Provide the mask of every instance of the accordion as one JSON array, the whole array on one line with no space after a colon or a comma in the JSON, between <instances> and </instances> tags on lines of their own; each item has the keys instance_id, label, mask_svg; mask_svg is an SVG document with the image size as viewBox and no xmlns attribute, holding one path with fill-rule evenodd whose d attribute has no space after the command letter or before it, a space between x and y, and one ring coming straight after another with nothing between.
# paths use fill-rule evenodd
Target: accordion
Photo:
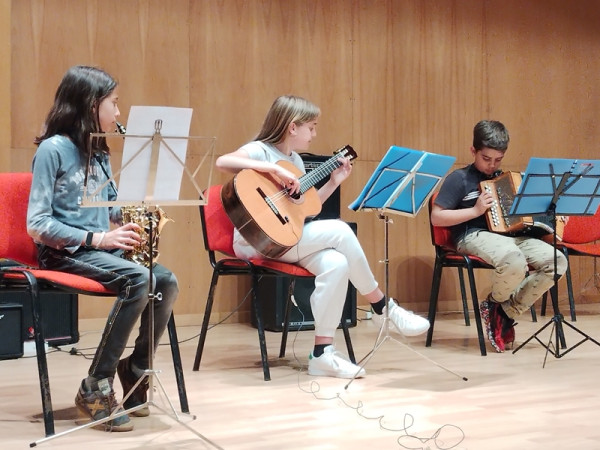
<instances>
[{"instance_id":1,"label":"accordion","mask_svg":"<svg viewBox=\"0 0 600 450\"><path fill-rule=\"evenodd\" d=\"M490 231L506 234L517 234L528 235L539 238L545 235L554 233L554 229L550 217L545 215L535 216L509 216L515 197L522 180L522 175L518 172L505 172L495 178L480 182L480 190L491 194L493 198L493 203L486 213L486 220ZM557 238L561 239L566 220L563 216L556 217L556 226Z\"/></svg>"}]
</instances>

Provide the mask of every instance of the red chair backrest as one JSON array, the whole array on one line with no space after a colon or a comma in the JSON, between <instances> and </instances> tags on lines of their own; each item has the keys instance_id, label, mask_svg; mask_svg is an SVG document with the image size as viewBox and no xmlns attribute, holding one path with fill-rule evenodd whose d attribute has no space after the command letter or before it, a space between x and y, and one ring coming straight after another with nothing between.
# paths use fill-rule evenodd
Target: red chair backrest
<instances>
[{"instance_id":1,"label":"red chair backrest","mask_svg":"<svg viewBox=\"0 0 600 450\"><path fill-rule=\"evenodd\" d=\"M233 240L234 226L224 209L221 199L221 185L215 185L208 188L206 196L207 204L202 206L203 210L205 223L204 222L205 244L208 251L217 251L232 256L234 255L233 244Z\"/></svg>"},{"instance_id":2,"label":"red chair backrest","mask_svg":"<svg viewBox=\"0 0 600 450\"><path fill-rule=\"evenodd\" d=\"M438 192L432 194L429 201L429 218L431 235L432 245L437 246L453 249L454 248L454 244L452 240L450 228L446 227L434 226L431 222L431 211L436 197L437 197Z\"/></svg>"},{"instance_id":3,"label":"red chair backrest","mask_svg":"<svg viewBox=\"0 0 600 450\"><path fill-rule=\"evenodd\" d=\"M589 243L600 239L600 207L593 216L569 216L568 220L563 231L562 241L565 243L578 244L585 243Z\"/></svg>"},{"instance_id":4,"label":"red chair backrest","mask_svg":"<svg viewBox=\"0 0 600 450\"><path fill-rule=\"evenodd\" d=\"M0 173L0 258L6 258L31 267L38 267L37 250L32 238L27 234L26 220L32 177L32 173Z\"/></svg>"}]
</instances>

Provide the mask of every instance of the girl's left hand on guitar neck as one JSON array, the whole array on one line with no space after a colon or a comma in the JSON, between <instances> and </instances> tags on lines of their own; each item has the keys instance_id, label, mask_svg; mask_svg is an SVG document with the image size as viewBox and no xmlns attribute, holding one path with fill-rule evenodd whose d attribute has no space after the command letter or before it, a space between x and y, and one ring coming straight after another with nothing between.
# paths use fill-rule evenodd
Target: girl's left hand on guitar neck
<instances>
[{"instance_id":1,"label":"girl's left hand on guitar neck","mask_svg":"<svg viewBox=\"0 0 600 450\"><path fill-rule=\"evenodd\" d=\"M339 160L342 164L342 165L331 173L330 179L338 186L350 175L352 170L352 166L348 157L340 157Z\"/></svg>"}]
</instances>

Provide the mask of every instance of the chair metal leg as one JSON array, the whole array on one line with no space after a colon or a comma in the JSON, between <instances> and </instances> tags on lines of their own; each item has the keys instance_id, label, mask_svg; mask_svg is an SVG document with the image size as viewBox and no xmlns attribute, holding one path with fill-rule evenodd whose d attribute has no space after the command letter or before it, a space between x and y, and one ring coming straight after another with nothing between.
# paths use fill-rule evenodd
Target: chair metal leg
<instances>
[{"instance_id":1,"label":"chair metal leg","mask_svg":"<svg viewBox=\"0 0 600 450\"><path fill-rule=\"evenodd\" d=\"M530 308L530 310L532 318L532 322L537 322L537 315L535 310L535 306L533 304ZM546 295L545 293L544 295Z\"/></svg>"},{"instance_id":2,"label":"chair metal leg","mask_svg":"<svg viewBox=\"0 0 600 450\"><path fill-rule=\"evenodd\" d=\"M46 437L50 436L55 434L53 410L49 380L48 369L45 346L45 341L41 317L41 302L39 292L39 287L36 278L25 270L23 273L27 280L29 287L29 292L32 303L32 315L34 331L34 336L37 358L38 372L40 387L45 433Z\"/></svg>"},{"instance_id":3,"label":"chair metal leg","mask_svg":"<svg viewBox=\"0 0 600 450\"><path fill-rule=\"evenodd\" d=\"M458 267L459 280L462 300L463 312L466 326L470 326L470 319L465 286L464 275L462 267Z\"/></svg>"},{"instance_id":4,"label":"chair metal leg","mask_svg":"<svg viewBox=\"0 0 600 450\"><path fill-rule=\"evenodd\" d=\"M284 313L283 322L283 329L281 342L280 347L279 358L285 357L286 348L289 329L289 322L290 312L292 301L292 296L294 292L295 283L295 279L291 279L289 284L287 300Z\"/></svg>"},{"instance_id":5,"label":"chair metal leg","mask_svg":"<svg viewBox=\"0 0 600 450\"><path fill-rule=\"evenodd\" d=\"M258 277L253 274L252 279L253 286L252 287L252 293L253 307L257 325L257 329L259 338L259 342L264 378L265 381L271 381L268 359L266 341L260 301L256 294L258 285Z\"/></svg>"},{"instance_id":6,"label":"chair metal leg","mask_svg":"<svg viewBox=\"0 0 600 450\"><path fill-rule=\"evenodd\" d=\"M431 346L434 327L440 286L441 282L441 278L443 267L442 263L440 258L436 256L434 267L432 282L432 287L430 295L428 318L430 325L427 333L426 342L426 348Z\"/></svg>"},{"instance_id":7,"label":"chair metal leg","mask_svg":"<svg viewBox=\"0 0 600 450\"><path fill-rule=\"evenodd\" d=\"M200 364L207 333L211 313L214 299L214 294L217 284L219 275L217 269L215 269L212 278L206 305L205 312L202 325L197 347L195 358L193 366L193 371L198 371Z\"/></svg>"},{"instance_id":8,"label":"chair metal leg","mask_svg":"<svg viewBox=\"0 0 600 450\"><path fill-rule=\"evenodd\" d=\"M343 317L340 322L341 326L344 336L350 361L354 364L356 364L356 360L352 344L348 326L345 319Z\"/></svg>"},{"instance_id":9,"label":"chair metal leg","mask_svg":"<svg viewBox=\"0 0 600 450\"><path fill-rule=\"evenodd\" d=\"M545 316L546 314L547 301L548 291L544 293L542 297L541 307L541 311L540 312L541 316Z\"/></svg>"},{"instance_id":10,"label":"chair metal leg","mask_svg":"<svg viewBox=\"0 0 600 450\"><path fill-rule=\"evenodd\" d=\"M167 326L169 336L170 344L178 390L181 408L182 413L189 413L189 407L186 390L182 364L178 340L175 322L173 313L172 313Z\"/></svg>"},{"instance_id":11,"label":"chair metal leg","mask_svg":"<svg viewBox=\"0 0 600 450\"><path fill-rule=\"evenodd\" d=\"M479 304L476 287L474 274L474 270L471 263L468 261L467 266L468 276L470 287L475 319L476 324L481 355L486 357L487 353L486 346L482 323L481 318L479 311Z\"/></svg>"}]
</instances>

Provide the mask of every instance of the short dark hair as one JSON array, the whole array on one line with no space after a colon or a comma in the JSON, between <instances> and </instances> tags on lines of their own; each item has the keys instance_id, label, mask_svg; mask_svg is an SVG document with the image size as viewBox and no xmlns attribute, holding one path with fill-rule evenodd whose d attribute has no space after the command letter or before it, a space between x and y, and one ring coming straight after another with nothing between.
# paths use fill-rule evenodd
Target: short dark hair
<instances>
[{"instance_id":1,"label":"short dark hair","mask_svg":"<svg viewBox=\"0 0 600 450\"><path fill-rule=\"evenodd\" d=\"M509 142L509 135L507 129L501 122L492 120L482 120L476 124L473 131L473 147L478 151L484 148L488 148L498 150L503 152L507 150Z\"/></svg>"}]
</instances>

